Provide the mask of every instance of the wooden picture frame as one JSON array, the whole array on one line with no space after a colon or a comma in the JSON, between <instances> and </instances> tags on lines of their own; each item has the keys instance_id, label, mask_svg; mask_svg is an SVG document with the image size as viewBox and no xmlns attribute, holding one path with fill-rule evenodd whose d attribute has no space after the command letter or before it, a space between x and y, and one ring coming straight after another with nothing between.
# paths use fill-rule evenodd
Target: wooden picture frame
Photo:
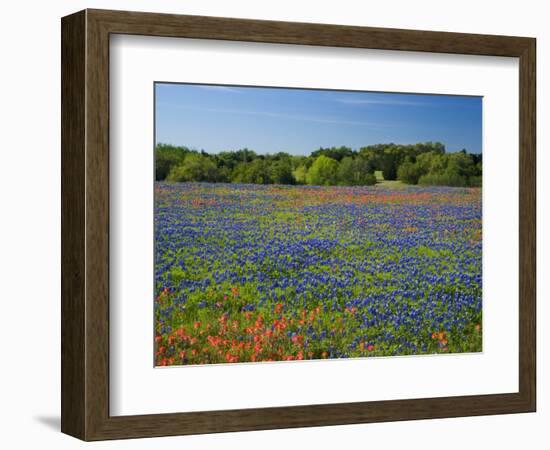
<instances>
[{"instance_id":1,"label":"wooden picture frame","mask_svg":"<svg viewBox=\"0 0 550 450\"><path fill-rule=\"evenodd\" d=\"M62 18L62 366L62 432L86 440L114 439L284 428L527 412L536 411L536 291L536 206L535 39L528 38L314 24L99 10L86 10ZM298 406L129 416L109 416L109 38L110 34L122 34L358 48L513 57L519 57L520 177L519 200L519 391L515 393Z\"/></svg>"}]
</instances>

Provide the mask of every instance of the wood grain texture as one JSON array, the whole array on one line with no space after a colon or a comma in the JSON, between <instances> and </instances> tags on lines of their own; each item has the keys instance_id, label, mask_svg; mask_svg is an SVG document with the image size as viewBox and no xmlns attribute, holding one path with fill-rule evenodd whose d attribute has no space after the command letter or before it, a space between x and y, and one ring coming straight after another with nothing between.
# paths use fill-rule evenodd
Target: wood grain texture
<instances>
[{"instance_id":1,"label":"wood grain texture","mask_svg":"<svg viewBox=\"0 0 550 450\"><path fill-rule=\"evenodd\" d=\"M85 440L111 439L359 423L535 411L536 402L535 263L535 147L535 39L527 38L342 26L97 10L87 10L62 19L62 371L62 431ZM114 33L342 47L520 57L520 196L519 327L520 331L519 376L519 392L491 395L452 397L202 412L113 417L109 416L109 35Z\"/></svg>"},{"instance_id":2,"label":"wood grain texture","mask_svg":"<svg viewBox=\"0 0 550 450\"><path fill-rule=\"evenodd\" d=\"M85 428L83 411L85 407L85 316L84 312L85 292L85 251L84 246L85 224L85 209L84 205L85 185L84 161L85 151L85 12L80 12L63 19L61 56L62 62L62 109L62 120L61 139L62 147L61 170L61 228L62 232L61 263L62 318L61 341L62 365L61 369L62 403L61 428L63 432L82 438Z\"/></svg>"},{"instance_id":3,"label":"wood grain texture","mask_svg":"<svg viewBox=\"0 0 550 450\"><path fill-rule=\"evenodd\" d=\"M100 20L112 33L132 34L153 36L179 37L273 43L393 50L468 54L472 55L521 56L529 38L442 32L335 25L210 17L117 11L88 10L89 17Z\"/></svg>"},{"instance_id":4,"label":"wood grain texture","mask_svg":"<svg viewBox=\"0 0 550 450\"><path fill-rule=\"evenodd\" d=\"M520 184L519 189L519 329L519 346L520 392L531 406L533 411L536 409L536 42L533 38L526 47L520 58L520 100L519 111L520 127L519 158L520 162L519 173Z\"/></svg>"},{"instance_id":5,"label":"wood grain texture","mask_svg":"<svg viewBox=\"0 0 550 450\"><path fill-rule=\"evenodd\" d=\"M86 253L86 362L86 440L108 420L109 350L109 33L101 29L102 22L87 14L86 67L86 172L86 193L85 198L86 212L86 237L85 241Z\"/></svg>"}]
</instances>

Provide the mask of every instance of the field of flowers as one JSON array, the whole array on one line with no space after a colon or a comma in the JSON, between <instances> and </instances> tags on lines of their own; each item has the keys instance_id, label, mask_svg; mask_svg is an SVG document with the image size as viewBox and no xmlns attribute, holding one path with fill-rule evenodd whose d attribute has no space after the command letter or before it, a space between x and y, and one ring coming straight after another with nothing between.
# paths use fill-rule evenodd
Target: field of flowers
<instances>
[{"instance_id":1,"label":"field of flowers","mask_svg":"<svg viewBox=\"0 0 550 450\"><path fill-rule=\"evenodd\" d=\"M476 188L411 187L396 189L382 187L311 187L192 183L166 184L157 182L155 190L155 363L159 366L172 365L342 358L482 351L482 277L481 190Z\"/></svg>"}]
</instances>

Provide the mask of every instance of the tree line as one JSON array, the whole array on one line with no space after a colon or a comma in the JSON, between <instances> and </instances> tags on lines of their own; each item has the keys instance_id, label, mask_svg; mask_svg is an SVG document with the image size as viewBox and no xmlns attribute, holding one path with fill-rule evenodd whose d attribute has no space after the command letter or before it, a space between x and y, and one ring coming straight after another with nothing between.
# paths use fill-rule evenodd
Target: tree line
<instances>
[{"instance_id":1,"label":"tree line","mask_svg":"<svg viewBox=\"0 0 550 450\"><path fill-rule=\"evenodd\" d=\"M225 151L215 154L190 149L186 147L158 143L155 152L155 177L157 181L190 182L220 182L266 184L334 185L349 186L372 185L376 183L375 171L381 171L385 180L399 180L407 184L451 186L481 186L482 172L482 155L469 153L465 150L446 154L444 145L438 141L404 145L391 143L366 146L356 150L343 146L339 147L321 148L312 152L309 156L299 156L281 152L273 154L262 155L246 148L233 151Z\"/></svg>"}]
</instances>

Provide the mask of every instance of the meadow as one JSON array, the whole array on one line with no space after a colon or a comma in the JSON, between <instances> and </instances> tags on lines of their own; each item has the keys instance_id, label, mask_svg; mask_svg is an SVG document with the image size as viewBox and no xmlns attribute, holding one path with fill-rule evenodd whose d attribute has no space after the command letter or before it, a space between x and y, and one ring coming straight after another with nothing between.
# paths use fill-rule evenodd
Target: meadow
<instances>
[{"instance_id":1,"label":"meadow","mask_svg":"<svg viewBox=\"0 0 550 450\"><path fill-rule=\"evenodd\" d=\"M172 183L156 182L155 187L155 362L157 366L197 364L392 356L443 353L478 352L482 350L482 279L481 188L462 188L376 185L362 187L266 185L211 183Z\"/></svg>"}]
</instances>

